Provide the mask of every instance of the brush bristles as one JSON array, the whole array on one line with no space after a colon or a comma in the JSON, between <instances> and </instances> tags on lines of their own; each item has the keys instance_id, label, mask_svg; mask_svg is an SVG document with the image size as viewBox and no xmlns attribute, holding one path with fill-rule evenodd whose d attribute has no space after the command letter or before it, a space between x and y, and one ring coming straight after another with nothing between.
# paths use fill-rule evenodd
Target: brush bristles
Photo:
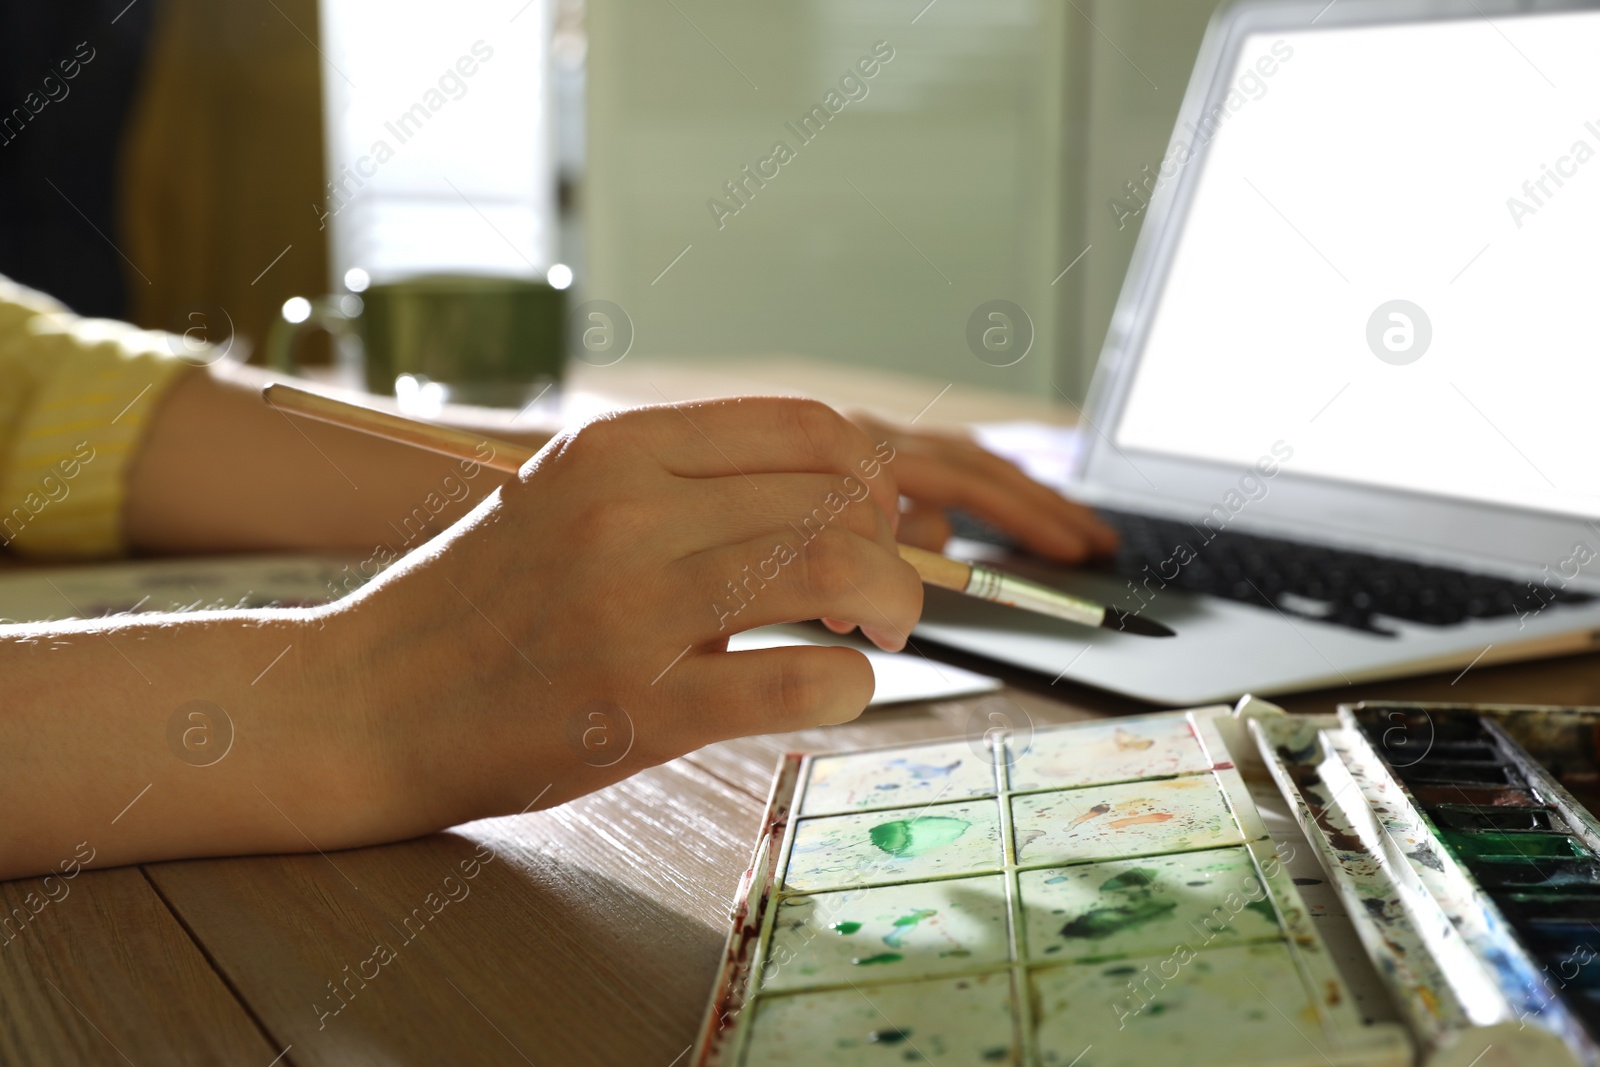
<instances>
[{"instance_id":1,"label":"brush bristles","mask_svg":"<svg viewBox=\"0 0 1600 1067\"><path fill-rule=\"evenodd\" d=\"M1158 622L1139 615L1108 606L1100 626L1105 629L1151 637L1176 637L1175 631Z\"/></svg>"}]
</instances>

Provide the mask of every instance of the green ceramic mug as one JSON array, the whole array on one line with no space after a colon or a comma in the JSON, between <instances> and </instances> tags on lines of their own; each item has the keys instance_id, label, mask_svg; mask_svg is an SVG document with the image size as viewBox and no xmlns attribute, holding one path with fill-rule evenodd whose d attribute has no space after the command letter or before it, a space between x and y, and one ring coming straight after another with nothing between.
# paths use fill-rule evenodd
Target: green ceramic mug
<instances>
[{"instance_id":1,"label":"green ceramic mug","mask_svg":"<svg viewBox=\"0 0 1600 1067\"><path fill-rule=\"evenodd\" d=\"M521 408L561 380L565 359L566 293L541 280L459 275L427 275L372 285L360 294L288 300L268 339L268 361L276 370L298 372L293 343L306 329L321 328L333 335L341 367L358 374L370 393L398 396L403 406L424 414L445 402Z\"/></svg>"}]
</instances>

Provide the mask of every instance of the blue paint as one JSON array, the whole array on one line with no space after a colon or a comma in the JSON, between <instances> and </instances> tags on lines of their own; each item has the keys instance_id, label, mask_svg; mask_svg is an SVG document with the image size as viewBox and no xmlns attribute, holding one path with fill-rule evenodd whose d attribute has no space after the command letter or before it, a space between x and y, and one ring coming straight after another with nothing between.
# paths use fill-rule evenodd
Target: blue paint
<instances>
[{"instance_id":1,"label":"blue paint","mask_svg":"<svg viewBox=\"0 0 1600 1067\"><path fill-rule=\"evenodd\" d=\"M949 778L953 771L959 767L962 761L958 759L948 765L939 766L915 762L903 758L890 761L889 766L902 766L915 780L926 781L939 778Z\"/></svg>"}]
</instances>

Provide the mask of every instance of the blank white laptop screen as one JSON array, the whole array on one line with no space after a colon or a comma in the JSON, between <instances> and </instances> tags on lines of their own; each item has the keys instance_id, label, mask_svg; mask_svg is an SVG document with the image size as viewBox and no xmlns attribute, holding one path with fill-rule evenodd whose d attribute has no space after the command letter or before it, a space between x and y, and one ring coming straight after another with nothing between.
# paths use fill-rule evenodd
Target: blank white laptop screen
<instances>
[{"instance_id":1,"label":"blank white laptop screen","mask_svg":"<svg viewBox=\"0 0 1600 1067\"><path fill-rule=\"evenodd\" d=\"M1250 36L1244 43L1222 115L1179 137L1208 142L1186 218L1114 437L1121 447L1248 466L1282 440L1294 450L1286 472L1583 517L1600 517L1600 119L1600 13L1565 13ZM1174 180L1183 167L1181 151L1163 162L1164 180Z\"/></svg>"}]
</instances>

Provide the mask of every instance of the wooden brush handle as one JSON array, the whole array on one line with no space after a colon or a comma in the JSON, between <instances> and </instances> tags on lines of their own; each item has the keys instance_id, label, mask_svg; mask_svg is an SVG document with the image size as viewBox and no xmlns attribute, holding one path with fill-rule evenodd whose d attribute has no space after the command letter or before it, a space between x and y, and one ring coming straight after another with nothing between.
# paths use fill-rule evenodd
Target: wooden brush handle
<instances>
[{"instance_id":1,"label":"wooden brush handle","mask_svg":"<svg viewBox=\"0 0 1600 1067\"><path fill-rule=\"evenodd\" d=\"M492 469L514 474L537 453L525 446L473 433L435 425L275 383L263 389L263 397L268 404L287 414L298 415L455 458L477 462ZM484 458L485 445L493 451L491 456Z\"/></svg>"},{"instance_id":2,"label":"wooden brush handle","mask_svg":"<svg viewBox=\"0 0 1600 1067\"><path fill-rule=\"evenodd\" d=\"M970 581L972 568L970 564L949 558L936 553L899 543L898 550L901 558L912 565L925 583L959 592L965 592Z\"/></svg>"}]
</instances>

